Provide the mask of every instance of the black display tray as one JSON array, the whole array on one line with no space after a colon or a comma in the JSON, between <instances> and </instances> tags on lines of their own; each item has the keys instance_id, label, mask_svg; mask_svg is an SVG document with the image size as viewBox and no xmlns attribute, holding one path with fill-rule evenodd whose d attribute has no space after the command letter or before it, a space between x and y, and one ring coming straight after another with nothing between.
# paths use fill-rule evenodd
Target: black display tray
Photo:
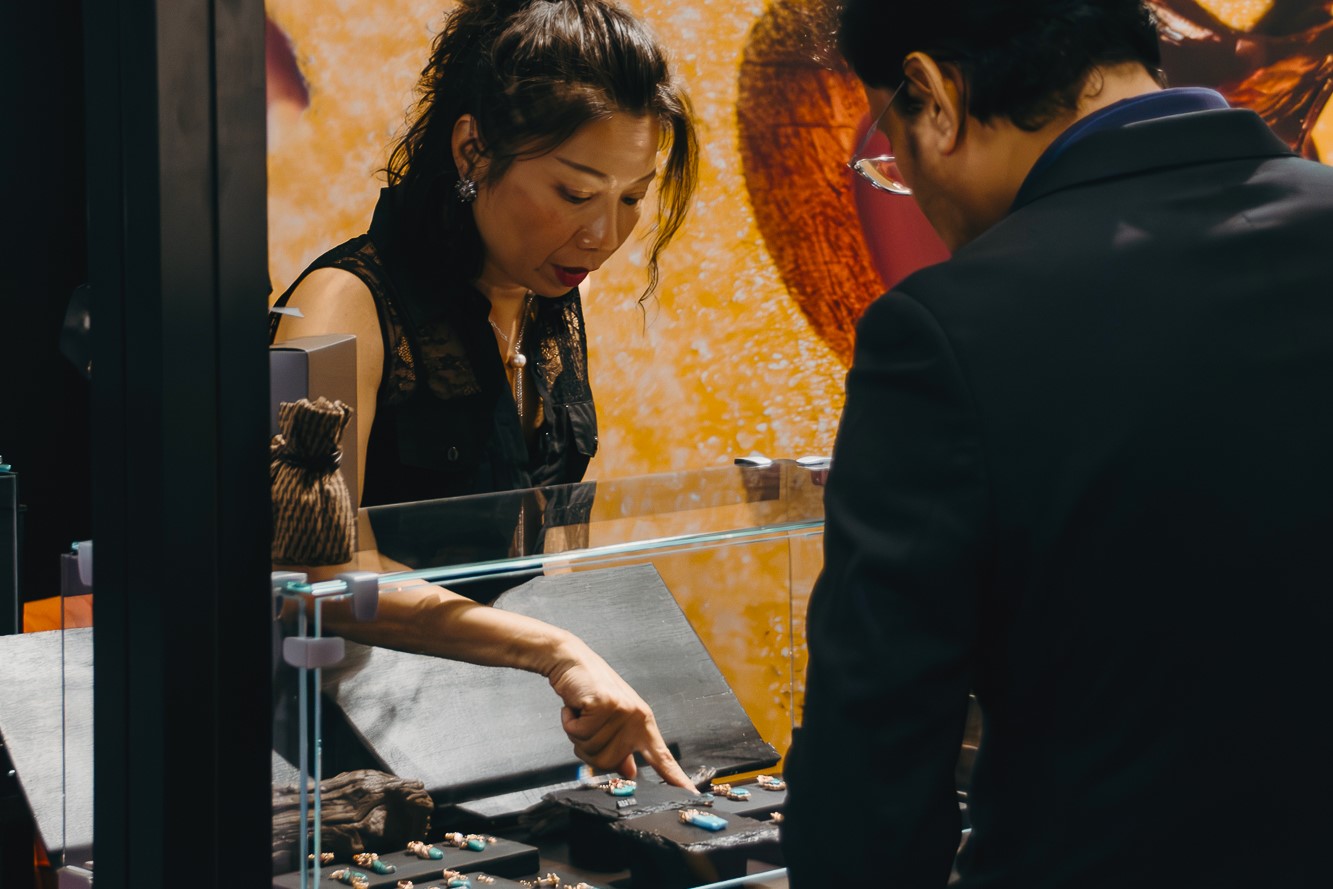
<instances>
[{"instance_id":1,"label":"black display tray","mask_svg":"<svg viewBox=\"0 0 1333 889\"><path fill-rule=\"evenodd\" d=\"M594 816L606 821L617 820L665 810L686 807L699 803L700 796L689 791L654 780L646 782L638 780L633 796L617 797L595 787L577 787L546 794L545 799Z\"/></svg>"},{"instance_id":2,"label":"black display tray","mask_svg":"<svg viewBox=\"0 0 1333 889\"><path fill-rule=\"evenodd\" d=\"M569 812L568 851L570 862L576 866L604 870L618 870L628 865L618 837L610 831L610 825L617 821L656 812L684 808L697 803L701 797L686 790L655 781L647 782L639 781L633 796L615 797L595 787L581 787L559 791L545 796L546 802L565 807Z\"/></svg>"},{"instance_id":3,"label":"black display tray","mask_svg":"<svg viewBox=\"0 0 1333 889\"><path fill-rule=\"evenodd\" d=\"M500 839L480 851L471 851L440 843L435 844L445 855L439 860L422 859L407 851L380 853L380 860L397 868L393 874L378 874L368 868L346 863L334 862L321 868L321 879L310 889L333 889L346 885L328 876L338 870L348 867L367 876L370 889L393 889L400 880L407 879L424 886L433 885L432 881L442 882L441 872L446 868L466 873L482 872L500 877L529 877L537 872L540 866L539 852L535 847L509 840ZM273 878L273 889L300 889L301 873L297 871ZM479 889L483 885L474 882L474 889Z\"/></svg>"},{"instance_id":4,"label":"black display tray","mask_svg":"<svg viewBox=\"0 0 1333 889\"><path fill-rule=\"evenodd\" d=\"M619 821L611 825L611 832L620 839L620 847L629 867L634 889L678 889L745 876L750 858L781 864L778 824L734 815L722 815L729 823L720 831L711 831L681 822L677 811L665 811ZM720 813L704 807L705 812Z\"/></svg>"},{"instance_id":5,"label":"black display tray","mask_svg":"<svg viewBox=\"0 0 1333 889\"><path fill-rule=\"evenodd\" d=\"M728 822L722 830L712 831L682 822L677 811L650 814L616 823L613 828L616 832L633 840L669 849L704 852L733 848L744 845L778 840L778 826L774 823L738 816L721 816Z\"/></svg>"}]
</instances>

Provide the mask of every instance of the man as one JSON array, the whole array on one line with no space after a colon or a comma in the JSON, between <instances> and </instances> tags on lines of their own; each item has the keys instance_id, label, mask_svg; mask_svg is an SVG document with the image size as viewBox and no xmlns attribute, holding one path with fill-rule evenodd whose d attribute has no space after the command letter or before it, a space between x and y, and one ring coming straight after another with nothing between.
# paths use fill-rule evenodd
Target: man
<instances>
[{"instance_id":1,"label":"man","mask_svg":"<svg viewBox=\"0 0 1333 889\"><path fill-rule=\"evenodd\" d=\"M878 164L880 184L909 189L954 255L914 275L872 305L861 321L827 493L826 563L808 611L809 668L804 718L785 767L790 789L783 840L794 887L944 887L962 829L954 776L970 691L983 711L982 741L969 790L970 835L956 863L960 887L1287 887L1327 885L1327 837L1333 835L1325 738L1314 729L1330 681L1333 575L1333 170L1296 157L1250 111L1229 109L1213 91L1160 89L1155 22L1141 2L847 0L839 40L898 159Z\"/></svg>"}]
</instances>

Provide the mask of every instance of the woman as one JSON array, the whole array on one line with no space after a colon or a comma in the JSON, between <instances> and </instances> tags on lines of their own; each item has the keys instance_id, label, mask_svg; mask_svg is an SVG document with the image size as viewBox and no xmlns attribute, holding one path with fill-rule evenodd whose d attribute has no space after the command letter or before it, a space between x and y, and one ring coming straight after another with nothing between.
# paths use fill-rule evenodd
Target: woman
<instances>
[{"instance_id":1,"label":"woman","mask_svg":"<svg viewBox=\"0 0 1333 889\"><path fill-rule=\"evenodd\" d=\"M578 285L620 247L638 222L649 187L659 181L658 210L645 297L656 283L658 256L683 222L696 177L696 141L686 98L671 74L663 51L641 22L606 0L462 0L449 16L420 82L421 98L408 130L391 154L387 179L368 232L317 258L277 304L301 309L301 317L275 315L274 336L280 339L337 332L357 335L360 503L370 505L580 481L598 443ZM373 644L543 673L564 702L563 724L582 760L632 776L637 750L672 784L689 785L663 743L646 703L579 638L543 623L481 605L424 583L382 596L378 621L358 627L340 622L339 631Z\"/></svg>"},{"instance_id":2,"label":"woman","mask_svg":"<svg viewBox=\"0 0 1333 889\"><path fill-rule=\"evenodd\" d=\"M357 335L360 493L363 506L579 481L597 447L596 417L586 370L586 344L577 285L616 251L635 227L650 185L660 178L657 225L649 261L649 292L656 281L658 256L682 223L695 180L695 139L686 99L670 74L664 53L641 23L605 0L464 1L450 17L423 72L416 117L390 157L388 177L368 232L318 258L277 304L300 308L303 318L274 315L278 338L337 332ZM660 174L656 157L664 142L668 147Z\"/></svg>"}]
</instances>

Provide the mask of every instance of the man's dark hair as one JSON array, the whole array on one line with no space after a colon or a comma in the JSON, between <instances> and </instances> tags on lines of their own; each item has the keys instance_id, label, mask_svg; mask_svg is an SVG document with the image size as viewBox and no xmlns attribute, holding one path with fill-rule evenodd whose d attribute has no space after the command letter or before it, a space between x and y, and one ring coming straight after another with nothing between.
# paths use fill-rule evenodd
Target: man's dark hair
<instances>
[{"instance_id":1,"label":"man's dark hair","mask_svg":"<svg viewBox=\"0 0 1333 889\"><path fill-rule=\"evenodd\" d=\"M1023 129L1036 130L1063 112L1074 110L1087 76L1095 68L1137 61L1157 77L1160 61L1156 19L1148 5L1138 0L877 0L842 0L838 42L840 51L863 83L890 90L902 83L902 61L913 51L925 52L937 60L958 63L966 78L968 111L981 121L1004 116Z\"/></svg>"}]
</instances>

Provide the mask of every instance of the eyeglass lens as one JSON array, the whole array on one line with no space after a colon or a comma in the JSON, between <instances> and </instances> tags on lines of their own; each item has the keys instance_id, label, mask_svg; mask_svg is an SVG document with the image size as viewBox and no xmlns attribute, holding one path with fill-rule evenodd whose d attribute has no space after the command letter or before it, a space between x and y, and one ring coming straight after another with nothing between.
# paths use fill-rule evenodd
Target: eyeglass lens
<instances>
[{"instance_id":1,"label":"eyeglass lens","mask_svg":"<svg viewBox=\"0 0 1333 889\"><path fill-rule=\"evenodd\" d=\"M874 157L857 159L852 163L851 167L877 189L894 194L911 195L911 189L904 182L896 160L892 155L882 155Z\"/></svg>"}]
</instances>

